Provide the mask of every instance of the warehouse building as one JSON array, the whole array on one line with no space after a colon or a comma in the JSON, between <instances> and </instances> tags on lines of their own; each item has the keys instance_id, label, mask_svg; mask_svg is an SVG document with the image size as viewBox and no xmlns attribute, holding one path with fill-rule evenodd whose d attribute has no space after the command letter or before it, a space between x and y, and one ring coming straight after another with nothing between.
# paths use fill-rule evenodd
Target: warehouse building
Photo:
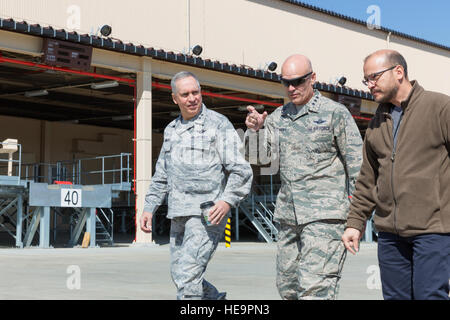
<instances>
[{"instance_id":1,"label":"warehouse building","mask_svg":"<svg viewBox=\"0 0 450 320\"><path fill-rule=\"evenodd\" d=\"M135 225L143 208L143 202L161 146L163 127L180 114L170 95L170 79L177 72L185 70L195 73L200 79L205 104L228 117L237 130L245 130L246 105L270 112L287 101L280 81L280 65L291 53L303 53L311 58L318 80L315 86L322 94L347 105L363 135L367 124L377 107L361 82L363 57L377 49L390 48L401 51L410 65L410 78L417 79L425 88L450 94L450 48L384 28L368 28L367 23L295 1L275 0L181 0L161 2L134 1L125 9L123 3L101 0L93 1L42 0L30 2L23 0L4 0L0 5L0 102L1 140L0 187L0 245L23 247L38 245L42 247L78 245L88 231L90 246L113 244L115 235L128 234L135 243L150 243L156 235L144 234ZM279 176L263 176L255 166L254 186L249 199L233 212L233 238L249 234L268 242L276 240L276 229L272 221L273 208L279 182ZM155 218L155 232L164 237L168 232L162 205Z\"/></svg>"}]
</instances>

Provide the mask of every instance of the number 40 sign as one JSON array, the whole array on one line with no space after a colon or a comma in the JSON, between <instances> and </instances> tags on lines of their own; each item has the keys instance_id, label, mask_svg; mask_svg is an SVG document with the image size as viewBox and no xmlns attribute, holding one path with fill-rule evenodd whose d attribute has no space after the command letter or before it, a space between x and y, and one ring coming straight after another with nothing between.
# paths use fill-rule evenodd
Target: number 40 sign
<instances>
[{"instance_id":1,"label":"number 40 sign","mask_svg":"<svg viewBox=\"0 0 450 320\"><path fill-rule=\"evenodd\" d=\"M61 207L81 207L82 205L82 190L80 189L61 189Z\"/></svg>"}]
</instances>

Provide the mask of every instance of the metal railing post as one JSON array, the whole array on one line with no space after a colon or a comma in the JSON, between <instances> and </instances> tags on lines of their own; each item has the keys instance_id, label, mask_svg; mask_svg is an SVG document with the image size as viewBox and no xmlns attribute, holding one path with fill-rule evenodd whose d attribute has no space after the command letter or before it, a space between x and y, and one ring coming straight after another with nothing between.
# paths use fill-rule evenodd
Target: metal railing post
<instances>
[{"instance_id":1,"label":"metal railing post","mask_svg":"<svg viewBox=\"0 0 450 320\"><path fill-rule=\"evenodd\" d=\"M78 160L78 179L77 184L81 184L81 160Z\"/></svg>"},{"instance_id":2,"label":"metal railing post","mask_svg":"<svg viewBox=\"0 0 450 320\"><path fill-rule=\"evenodd\" d=\"M104 162L105 158L103 157L101 157L102 163L102 185L104 185Z\"/></svg>"}]
</instances>

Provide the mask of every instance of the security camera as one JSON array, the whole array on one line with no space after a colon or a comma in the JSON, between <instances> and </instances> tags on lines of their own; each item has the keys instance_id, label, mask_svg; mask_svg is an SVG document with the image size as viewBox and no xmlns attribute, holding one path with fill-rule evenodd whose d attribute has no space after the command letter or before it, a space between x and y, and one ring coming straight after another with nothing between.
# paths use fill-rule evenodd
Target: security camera
<instances>
[{"instance_id":1,"label":"security camera","mask_svg":"<svg viewBox=\"0 0 450 320\"><path fill-rule=\"evenodd\" d=\"M192 52L193 54L198 56L199 55L202 53L203 49L200 45L197 45L193 47Z\"/></svg>"},{"instance_id":2,"label":"security camera","mask_svg":"<svg viewBox=\"0 0 450 320\"><path fill-rule=\"evenodd\" d=\"M268 70L273 72L274 71L275 71L277 67L277 63L275 62L270 62L268 65Z\"/></svg>"},{"instance_id":3,"label":"security camera","mask_svg":"<svg viewBox=\"0 0 450 320\"><path fill-rule=\"evenodd\" d=\"M101 35L105 37L107 37L111 35L112 31L112 27L108 25L103 25L100 30Z\"/></svg>"},{"instance_id":4,"label":"security camera","mask_svg":"<svg viewBox=\"0 0 450 320\"><path fill-rule=\"evenodd\" d=\"M347 80L347 78L343 76L338 80L338 83L342 86L344 86Z\"/></svg>"}]
</instances>

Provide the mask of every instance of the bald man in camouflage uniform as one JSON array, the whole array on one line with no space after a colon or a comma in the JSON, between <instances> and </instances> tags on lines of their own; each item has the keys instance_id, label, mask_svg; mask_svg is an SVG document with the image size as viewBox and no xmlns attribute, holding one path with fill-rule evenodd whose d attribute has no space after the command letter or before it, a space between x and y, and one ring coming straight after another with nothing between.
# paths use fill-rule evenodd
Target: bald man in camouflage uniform
<instances>
[{"instance_id":1,"label":"bald man in camouflage uniform","mask_svg":"<svg viewBox=\"0 0 450 320\"><path fill-rule=\"evenodd\" d=\"M277 286L282 299L337 299L338 285L346 255L344 247L340 239L343 234L349 205L349 197L352 193L362 160L362 140L357 126L347 108L339 103L325 97L312 87L316 79L309 59L301 55L293 55L286 60L282 67L282 82L286 89L290 102L274 111L268 116L265 111L262 115L249 105L246 123L248 129L245 136L247 146L255 145L255 135L263 135L263 152L273 163L279 163L281 186L276 203L275 218L280 224L278 236L277 269ZM252 164L252 154L247 154Z\"/></svg>"},{"instance_id":2,"label":"bald man in camouflage uniform","mask_svg":"<svg viewBox=\"0 0 450 320\"><path fill-rule=\"evenodd\" d=\"M231 207L235 207L249 194L253 175L251 167L241 153L241 141L234 127L226 117L209 109L202 103L201 89L196 76L188 72L180 72L172 78L172 99L180 107L181 115L167 126L164 132L164 140L148 192L145 199L145 208L140 220L141 229L145 232L150 232L152 216L167 194L168 198L168 213L167 218L171 219L170 241L171 259L171 276L177 288L177 299L224 299L226 293L221 293L210 283L203 278L206 268L224 232L227 219ZM216 202L209 214L210 226L201 216L200 204L208 201Z\"/></svg>"}]
</instances>

